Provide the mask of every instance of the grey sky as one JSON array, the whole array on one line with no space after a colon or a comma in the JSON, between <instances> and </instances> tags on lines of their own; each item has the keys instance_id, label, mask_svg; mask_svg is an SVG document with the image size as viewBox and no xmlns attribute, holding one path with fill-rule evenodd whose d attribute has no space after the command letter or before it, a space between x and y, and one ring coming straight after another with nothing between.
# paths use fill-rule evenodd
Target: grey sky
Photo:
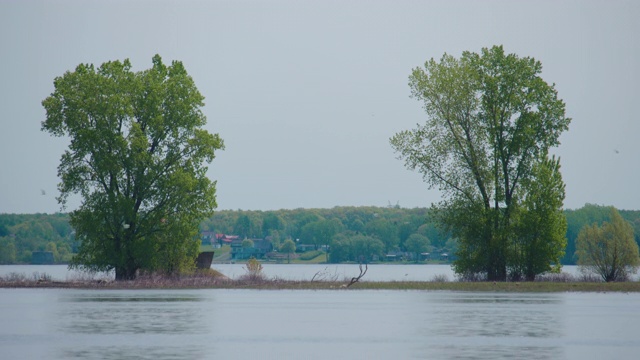
<instances>
[{"instance_id":1,"label":"grey sky","mask_svg":"<svg viewBox=\"0 0 640 360\"><path fill-rule=\"evenodd\" d=\"M322 208L343 205L385 205L398 202L403 207L427 206L440 200L438 191L428 190L419 173L406 170L387 142L397 131L412 128L425 117L419 102L409 98L407 79L412 68L446 52L458 57L464 49L477 52L483 47L502 44L507 52L534 57L543 63L543 79L555 84L573 122L555 153L561 156L567 191L565 208L577 208L588 202L640 210L640 160L640 124L637 113L640 78L640 1L315 1L283 0L273 1L0 1L0 213L57 212L57 164L68 142L39 131L45 113L40 102L53 91L53 79L80 64L130 58L135 70L150 68L152 55L159 53L166 62L181 59L206 99L207 130L221 134L227 146L210 165L208 175L218 182L218 204L220 209ZM77 207L77 199L67 210Z\"/></svg>"}]
</instances>

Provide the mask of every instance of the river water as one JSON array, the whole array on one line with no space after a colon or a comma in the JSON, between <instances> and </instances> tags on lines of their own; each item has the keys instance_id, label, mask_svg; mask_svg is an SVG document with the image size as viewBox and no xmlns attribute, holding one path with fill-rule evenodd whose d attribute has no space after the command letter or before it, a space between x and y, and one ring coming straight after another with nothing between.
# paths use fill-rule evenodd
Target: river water
<instances>
[{"instance_id":1,"label":"river water","mask_svg":"<svg viewBox=\"0 0 640 360\"><path fill-rule=\"evenodd\" d=\"M477 293L438 291L397 291L345 290L322 291L208 290L80 290L58 289L0 289L0 359L360 359L637 359L640 352L640 294L598 293L523 294L507 293Z\"/></svg>"},{"instance_id":2,"label":"river water","mask_svg":"<svg viewBox=\"0 0 640 360\"><path fill-rule=\"evenodd\" d=\"M523 294L409 291L372 291L350 290L320 291L198 290L79 290L57 289L0 289L0 359L255 359L351 359L355 358L444 359L636 359L640 353L640 294L599 294L591 293ZM263 271L267 277L296 280L309 280L314 277L329 280L341 280L360 274L358 265L299 265L265 264ZM454 280L452 268L446 265L371 265L363 281L428 281L439 275ZM21 266L0 266L0 275L45 273L58 280L68 280L83 276L62 266ZM247 272L242 264L213 264L213 268L232 278L236 278ZM578 268L565 266L564 271L575 274Z\"/></svg>"}]
</instances>

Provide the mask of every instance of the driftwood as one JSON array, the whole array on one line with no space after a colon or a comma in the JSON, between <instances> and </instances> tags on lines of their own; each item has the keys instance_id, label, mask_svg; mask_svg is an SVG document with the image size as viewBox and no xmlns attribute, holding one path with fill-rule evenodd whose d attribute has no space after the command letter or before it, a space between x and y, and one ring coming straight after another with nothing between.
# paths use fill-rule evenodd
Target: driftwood
<instances>
[{"instance_id":1,"label":"driftwood","mask_svg":"<svg viewBox=\"0 0 640 360\"><path fill-rule=\"evenodd\" d=\"M328 267L325 267L325 269L320 271L316 272L311 279L310 282L318 281L337 282L339 277L340 276L336 273L332 274L328 271Z\"/></svg>"},{"instance_id":2,"label":"driftwood","mask_svg":"<svg viewBox=\"0 0 640 360\"><path fill-rule=\"evenodd\" d=\"M366 264L365 263L365 268L363 272L362 262L359 265L360 274L356 277L352 277L352 278L349 284L347 284L347 288L356 283L365 275L368 269L368 265Z\"/></svg>"}]
</instances>

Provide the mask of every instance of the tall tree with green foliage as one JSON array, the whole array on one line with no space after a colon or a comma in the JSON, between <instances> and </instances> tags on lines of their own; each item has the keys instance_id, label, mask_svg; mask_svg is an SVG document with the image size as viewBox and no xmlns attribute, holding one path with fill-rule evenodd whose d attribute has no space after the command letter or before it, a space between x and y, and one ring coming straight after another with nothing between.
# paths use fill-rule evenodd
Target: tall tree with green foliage
<instances>
[{"instance_id":1,"label":"tall tree with green foliage","mask_svg":"<svg viewBox=\"0 0 640 360\"><path fill-rule=\"evenodd\" d=\"M129 60L107 62L98 67L82 64L54 80L54 92L42 102L46 112L46 120L42 122L42 130L59 137L68 137L71 143L62 156L58 171L60 178L58 201L64 206L70 194L79 194L82 198L81 206L70 214L70 222L81 242L78 254L74 257L71 266L83 269L99 271L115 270L117 280L134 279L138 270L172 272L193 264L198 248L197 234L199 222L215 210L215 183L206 177L206 164L212 161L216 151L224 147L219 136L202 129L207 121L201 110L204 98L180 61L174 61L167 67L156 54L151 69L133 73Z\"/></svg>"},{"instance_id":2,"label":"tall tree with green foliage","mask_svg":"<svg viewBox=\"0 0 640 360\"><path fill-rule=\"evenodd\" d=\"M389 252L395 250L400 242L399 233L396 225L385 219L377 218L369 222L365 226L364 231L370 236L377 237L385 246L385 251Z\"/></svg>"},{"instance_id":3,"label":"tall tree with green foliage","mask_svg":"<svg viewBox=\"0 0 640 360\"><path fill-rule=\"evenodd\" d=\"M456 272L462 274L483 274L490 280L505 281L517 258L510 258L510 249L517 238L519 204L529 196L523 183L534 177L533 170L536 165L548 160L549 148L559 145L559 135L569 127L570 119L565 117L565 104L558 96L554 86L547 84L540 76L542 64L530 57L521 58L514 54L505 54L501 45L482 49L481 53L464 52L459 59L446 54L438 61L431 59L425 63L425 68L414 68L409 83L413 97L423 102L428 117L426 122L413 130L400 132L391 138L391 144L407 167L421 172L429 186L442 192L444 200L434 207L443 229L458 239L458 259L454 265Z\"/></svg>"},{"instance_id":4,"label":"tall tree with green foliage","mask_svg":"<svg viewBox=\"0 0 640 360\"><path fill-rule=\"evenodd\" d=\"M285 240L280 249L280 251L287 254L287 259L289 264L290 262L290 258L291 254L295 252L296 248L296 245L294 241L290 239L286 239L288 240Z\"/></svg>"},{"instance_id":5,"label":"tall tree with green foliage","mask_svg":"<svg viewBox=\"0 0 640 360\"><path fill-rule=\"evenodd\" d=\"M14 242L12 238L8 237L0 237L0 264L14 264L16 261L16 247Z\"/></svg>"},{"instance_id":6,"label":"tall tree with green foliage","mask_svg":"<svg viewBox=\"0 0 640 360\"><path fill-rule=\"evenodd\" d=\"M596 273L606 282L627 280L629 274L636 272L640 264L639 249L634 239L634 231L630 223L623 219L615 208L611 208L609 223L605 221L601 227L596 224L585 226L580 232L576 241L578 263L583 269Z\"/></svg>"},{"instance_id":7,"label":"tall tree with green foliage","mask_svg":"<svg viewBox=\"0 0 640 360\"><path fill-rule=\"evenodd\" d=\"M316 250L323 246L328 249L334 236L340 232L344 227L340 220L336 219L329 220L323 219L317 221L311 222L304 225L301 230L302 241L306 244L310 244L314 245Z\"/></svg>"},{"instance_id":8,"label":"tall tree with green foliage","mask_svg":"<svg viewBox=\"0 0 640 360\"><path fill-rule=\"evenodd\" d=\"M234 226L234 232L242 238L252 237L251 231L253 226L252 222L248 215L244 214L240 214L238 217Z\"/></svg>"},{"instance_id":9,"label":"tall tree with green foliage","mask_svg":"<svg viewBox=\"0 0 640 360\"><path fill-rule=\"evenodd\" d=\"M405 246L407 251L413 253L415 262L419 262L421 253L428 251L430 246L430 240L425 236L420 234L414 233L405 241Z\"/></svg>"},{"instance_id":10,"label":"tall tree with green foliage","mask_svg":"<svg viewBox=\"0 0 640 360\"><path fill-rule=\"evenodd\" d=\"M534 281L537 274L554 270L559 271L560 265L566 246L567 221L562 209L565 193L565 186L560 171L559 159L553 158L544 160L534 165L531 177L524 180L522 186L526 189L525 196L516 212L518 216L513 240L509 249L510 267L510 276L515 280L523 278L528 281Z\"/></svg>"}]
</instances>

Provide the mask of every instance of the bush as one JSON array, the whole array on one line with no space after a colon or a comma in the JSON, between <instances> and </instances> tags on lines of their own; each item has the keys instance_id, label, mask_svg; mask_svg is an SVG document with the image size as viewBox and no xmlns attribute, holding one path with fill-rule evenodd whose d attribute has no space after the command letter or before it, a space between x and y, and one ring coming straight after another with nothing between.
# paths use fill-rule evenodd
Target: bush
<instances>
[{"instance_id":1,"label":"bush","mask_svg":"<svg viewBox=\"0 0 640 360\"><path fill-rule=\"evenodd\" d=\"M486 274L482 273L469 272L465 272L457 275L457 281L462 282L482 282L487 281L487 277Z\"/></svg>"},{"instance_id":2,"label":"bush","mask_svg":"<svg viewBox=\"0 0 640 360\"><path fill-rule=\"evenodd\" d=\"M265 280L265 276L262 272L263 268L261 263L252 256L248 261L245 266L246 274L240 276L239 280L244 281L257 282Z\"/></svg>"},{"instance_id":3,"label":"bush","mask_svg":"<svg viewBox=\"0 0 640 360\"><path fill-rule=\"evenodd\" d=\"M445 274L436 274L438 275L434 275L430 281L431 282L440 283L444 283L449 282L449 279L447 275Z\"/></svg>"}]
</instances>

